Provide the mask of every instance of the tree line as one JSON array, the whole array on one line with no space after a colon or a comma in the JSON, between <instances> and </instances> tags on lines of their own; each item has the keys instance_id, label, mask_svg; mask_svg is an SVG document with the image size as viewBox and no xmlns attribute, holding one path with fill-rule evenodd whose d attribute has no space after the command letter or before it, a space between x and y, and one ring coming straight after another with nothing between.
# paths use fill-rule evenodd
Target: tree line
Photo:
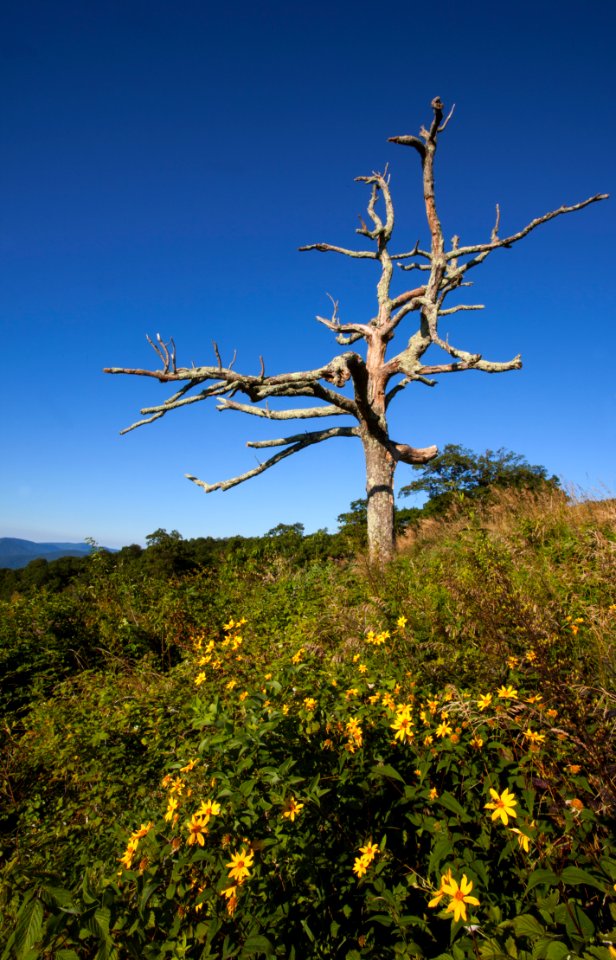
<instances>
[{"instance_id":1,"label":"tree line","mask_svg":"<svg viewBox=\"0 0 616 960\"><path fill-rule=\"evenodd\" d=\"M226 565L264 564L276 557L289 557L298 565L321 559L350 557L367 547L367 498L352 500L348 510L338 516L338 530L333 534L323 528L307 535L302 523L280 523L261 536L201 537L186 539L176 530L158 529L146 536L146 548L134 543L116 552L98 551L103 570L170 580L201 570ZM498 489L537 490L549 486L555 490L561 489L558 478L549 474L545 467L528 463L522 455L501 449L478 454L460 445L449 444L444 447L443 452L428 463L414 468L420 476L400 490L400 497L425 497L425 502L419 507L395 507L395 528L399 535L428 517L444 516L455 504L458 508L486 501ZM68 556L51 561L35 559L22 569L0 569L0 599L9 600L15 593L28 595L42 589L52 593L60 592L86 575L93 558Z\"/></svg>"}]
</instances>

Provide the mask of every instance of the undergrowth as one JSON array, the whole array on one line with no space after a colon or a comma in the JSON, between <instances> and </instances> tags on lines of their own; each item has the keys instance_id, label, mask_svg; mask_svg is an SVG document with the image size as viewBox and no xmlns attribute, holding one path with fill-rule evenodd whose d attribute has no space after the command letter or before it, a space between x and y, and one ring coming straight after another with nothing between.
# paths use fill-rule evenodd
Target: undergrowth
<instances>
[{"instance_id":1,"label":"undergrowth","mask_svg":"<svg viewBox=\"0 0 616 960\"><path fill-rule=\"evenodd\" d=\"M16 597L4 606L0 647L8 682L3 686L0 929L4 960L189 957L403 958L613 958L616 952L615 590L616 506L612 500L573 504L561 496L504 493L488 506L462 506L445 520L425 522L401 545L398 559L384 575L363 561L319 560L296 569L290 557L272 557L266 566L228 563L153 586L104 568L104 558L92 558L88 590L29 599Z\"/></svg>"}]
</instances>

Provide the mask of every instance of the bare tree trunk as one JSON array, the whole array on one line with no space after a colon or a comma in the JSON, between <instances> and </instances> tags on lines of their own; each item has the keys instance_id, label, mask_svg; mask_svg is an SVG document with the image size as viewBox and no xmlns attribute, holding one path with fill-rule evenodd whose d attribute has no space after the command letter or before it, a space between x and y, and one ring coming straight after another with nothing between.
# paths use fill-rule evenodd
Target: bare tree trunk
<instances>
[{"instance_id":1,"label":"bare tree trunk","mask_svg":"<svg viewBox=\"0 0 616 960\"><path fill-rule=\"evenodd\" d=\"M393 558L395 550L394 503L393 478L396 464L394 459L386 447L373 437L369 435L362 437L366 464L367 520L368 548L370 560L380 565L386 564Z\"/></svg>"}]
</instances>

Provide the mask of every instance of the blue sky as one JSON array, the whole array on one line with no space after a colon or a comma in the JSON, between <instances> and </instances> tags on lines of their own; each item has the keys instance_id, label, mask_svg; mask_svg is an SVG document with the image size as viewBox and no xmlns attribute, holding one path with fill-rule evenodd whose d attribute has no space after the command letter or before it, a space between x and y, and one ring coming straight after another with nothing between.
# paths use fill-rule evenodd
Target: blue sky
<instances>
[{"instance_id":1,"label":"blue sky","mask_svg":"<svg viewBox=\"0 0 616 960\"><path fill-rule=\"evenodd\" d=\"M183 477L188 472L212 482L245 472L256 462L245 441L284 435L284 426L199 404L120 438L119 431L170 391L153 380L104 376L104 366L156 366L145 334L175 337L180 365L212 363L215 339L226 363L237 349L236 368L257 373L261 354L270 373L320 366L341 350L314 316L328 312L327 292L339 300L342 319L368 320L374 313L375 265L296 249L319 240L351 247L367 189L352 180L390 163L399 249L427 239L417 154L386 142L391 135L418 132L435 94L457 109L439 144L436 197L447 238L458 232L466 243L487 241L499 201L503 236L551 209L613 189L616 149L614 39L616 7L606 2L441 3L430 12L425 4L322 3L82 2L24 0L5 9L0 45L3 98L0 161L0 316L3 354L4 464L0 477L0 536L80 541L87 536L112 546L141 541L159 526L190 536L263 533L280 522L336 529L336 516L365 491L359 442L330 440L227 492L206 495ZM418 446L458 442L479 451L501 446L518 452L586 491L606 495L616 490L613 254L616 208L612 199L546 225L510 250L497 251L473 276L472 301L486 304L485 311L452 316L448 330L456 345L499 361L522 353L524 369L494 377L471 372L443 379L434 390L414 383L391 408L391 431L396 440ZM413 476L403 464L396 473L398 488Z\"/></svg>"}]
</instances>

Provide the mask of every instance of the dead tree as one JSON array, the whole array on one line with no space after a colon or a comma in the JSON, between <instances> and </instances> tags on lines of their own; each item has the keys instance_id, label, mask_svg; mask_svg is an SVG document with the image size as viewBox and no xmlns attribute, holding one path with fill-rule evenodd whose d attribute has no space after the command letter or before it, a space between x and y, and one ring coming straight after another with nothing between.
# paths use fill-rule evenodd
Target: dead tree
<instances>
[{"instance_id":1,"label":"dead tree","mask_svg":"<svg viewBox=\"0 0 616 960\"><path fill-rule=\"evenodd\" d=\"M335 253L360 260L377 261L380 266L375 314L366 322L341 322L335 301L330 318L316 317L333 333L338 344L348 347L365 340L365 356L348 349L317 369L266 376L262 357L260 373L249 375L224 366L215 343L216 365L178 367L174 342L147 338L163 364L159 370L106 368L105 373L152 377L163 383L178 383L182 386L162 404L141 410L144 417L121 432L125 433L193 403L215 397L218 410L236 411L273 420L303 420L337 416L351 418L353 424L292 434L283 438L248 442L249 448L278 450L272 456L239 476L211 484L190 475L185 476L206 491L225 490L252 478L299 451L334 438L358 438L365 453L369 552L372 559L380 563L388 561L394 553L394 472L398 463L425 464L438 453L435 446L419 449L390 438L386 415L392 400L414 382L434 387L438 375L468 371L499 373L522 368L520 356L499 363L454 346L439 334L439 319L466 310L483 309L479 304L444 305L450 293L471 285L466 275L497 249L508 248L553 218L581 209L608 196L601 193L574 205L561 207L535 219L513 235L499 237L499 207L488 242L464 245L456 235L447 249L436 206L434 164L438 139L449 123L453 109L445 119L441 98L432 100L433 119L428 130L422 127L418 136L407 135L389 138L391 142L413 148L421 161L424 202L430 237L429 247L400 252L389 250L394 228L394 210L387 171L356 179L371 188L366 217L356 232L370 242L371 249L350 249L325 243L310 244L299 249ZM395 295L391 290L395 267L418 274L417 286ZM270 409L268 399L312 397L319 404L287 409ZM435 345L444 352L443 363L423 363L427 349ZM400 351L387 358L388 346L397 333L405 342ZM245 395L250 403L238 402L237 395ZM409 331L411 315L418 319Z\"/></svg>"}]
</instances>

